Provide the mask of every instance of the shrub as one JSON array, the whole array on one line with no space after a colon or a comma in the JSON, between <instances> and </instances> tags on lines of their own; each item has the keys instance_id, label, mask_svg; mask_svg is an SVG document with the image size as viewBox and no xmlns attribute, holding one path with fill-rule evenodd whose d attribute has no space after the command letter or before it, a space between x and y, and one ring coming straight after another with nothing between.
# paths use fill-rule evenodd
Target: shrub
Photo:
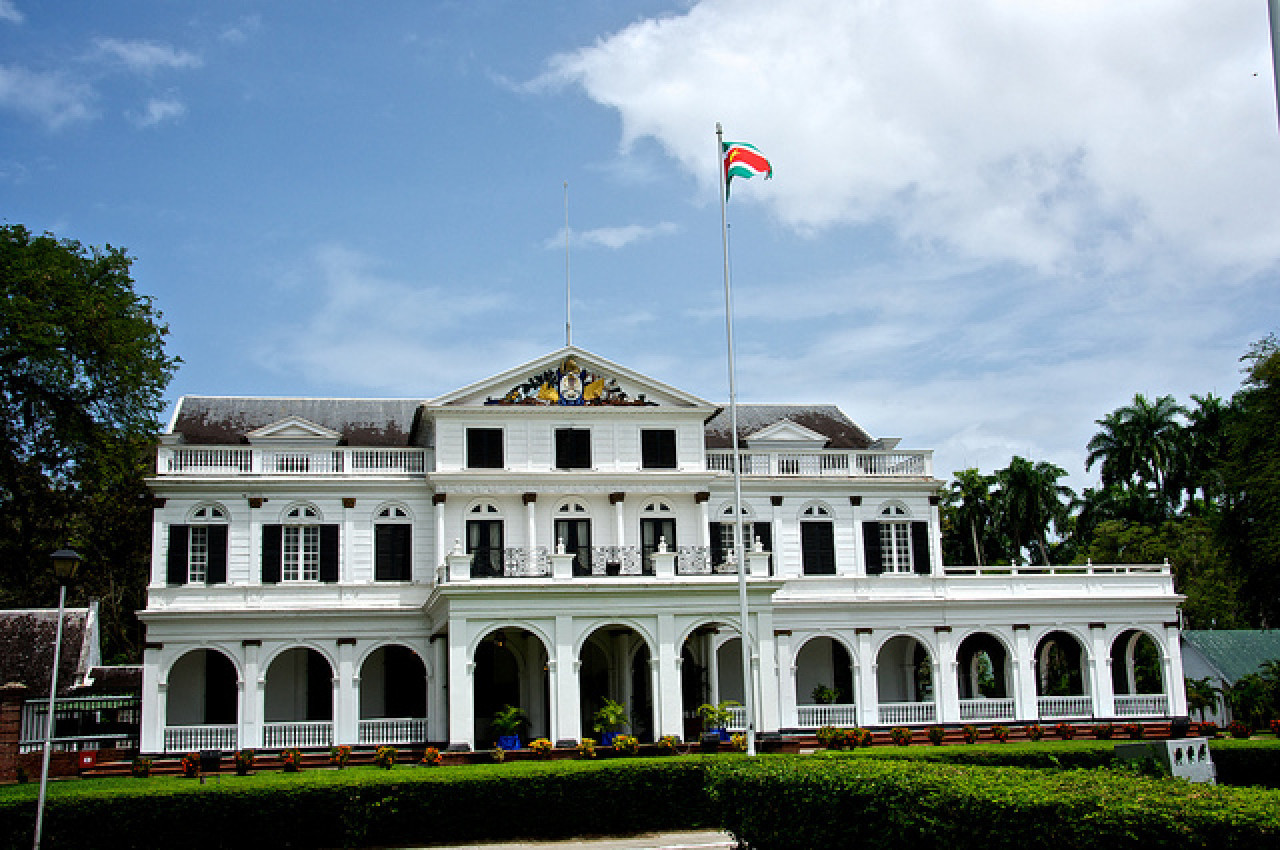
<instances>
[{"instance_id":1,"label":"shrub","mask_svg":"<svg viewBox=\"0 0 1280 850\"><path fill-rule=\"evenodd\" d=\"M1140 723L1135 722L1125 723L1123 728L1126 734L1130 739L1137 740L1144 739L1145 735L1145 727Z\"/></svg>"},{"instance_id":2,"label":"shrub","mask_svg":"<svg viewBox=\"0 0 1280 850\"><path fill-rule=\"evenodd\" d=\"M579 758L584 759L595 759L597 755L596 750L595 741L590 738L583 738L575 748Z\"/></svg>"},{"instance_id":3,"label":"shrub","mask_svg":"<svg viewBox=\"0 0 1280 850\"><path fill-rule=\"evenodd\" d=\"M664 735L658 741L659 751L664 754L677 754L680 743L679 739L673 735Z\"/></svg>"},{"instance_id":4,"label":"shrub","mask_svg":"<svg viewBox=\"0 0 1280 850\"><path fill-rule=\"evenodd\" d=\"M184 777L193 778L200 776L200 758L198 753L194 752L190 752L183 757L180 762L180 766Z\"/></svg>"},{"instance_id":5,"label":"shrub","mask_svg":"<svg viewBox=\"0 0 1280 850\"><path fill-rule=\"evenodd\" d=\"M624 734L615 735L613 746L614 751L626 756L634 756L638 754L639 746L639 741L635 736Z\"/></svg>"},{"instance_id":6,"label":"shrub","mask_svg":"<svg viewBox=\"0 0 1280 850\"><path fill-rule=\"evenodd\" d=\"M962 728L963 738L966 744L975 744L979 736L979 730L974 724L967 724Z\"/></svg>"},{"instance_id":7,"label":"shrub","mask_svg":"<svg viewBox=\"0 0 1280 850\"><path fill-rule=\"evenodd\" d=\"M927 730L927 735L928 739L934 746L938 746L942 744L945 737L946 732L943 727L934 725Z\"/></svg>"},{"instance_id":8,"label":"shrub","mask_svg":"<svg viewBox=\"0 0 1280 850\"><path fill-rule=\"evenodd\" d=\"M731 736L730 742L733 749L738 752L744 752L747 747L746 735L742 733L736 733Z\"/></svg>"},{"instance_id":9,"label":"shrub","mask_svg":"<svg viewBox=\"0 0 1280 850\"><path fill-rule=\"evenodd\" d=\"M501 764L505 762L506 758L506 750L500 746L492 749L489 752L490 761L494 764Z\"/></svg>"},{"instance_id":10,"label":"shrub","mask_svg":"<svg viewBox=\"0 0 1280 850\"><path fill-rule=\"evenodd\" d=\"M424 766L431 767L439 766L442 762L442 756L437 747L427 747L424 751L423 755L419 763Z\"/></svg>"},{"instance_id":11,"label":"shrub","mask_svg":"<svg viewBox=\"0 0 1280 850\"><path fill-rule=\"evenodd\" d=\"M293 773L299 772L301 768L302 754L298 749L294 748L283 750L280 757L282 762L284 772Z\"/></svg>"},{"instance_id":12,"label":"shrub","mask_svg":"<svg viewBox=\"0 0 1280 850\"><path fill-rule=\"evenodd\" d=\"M1034 741L1040 741L1044 735L1044 729L1038 724L1032 724L1025 726L1025 732L1029 740Z\"/></svg>"},{"instance_id":13,"label":"shrub","mask_svg":"<svg viewBox=\"0 0 1280 850\"><path fill-rule=\"evenodd\" d=\"M1055 733L1061 740L1072 740L1075 736L1076 730L1073 725L1064 722L1057 724L1054 728Z\"/></svg>"},{"instance_id":14,"label":"shrub","mask_svg":"<svg viewBox=\"0 0 1280 850\"><path fill-rule=\"evenodd\" d=\"M1228 731L1232 738L1240 739L1249 738L1252 731L1248 725L1242 721L1236 720L1231 723Z\"/></svg>"},{"instance_id":15,"label":"shrub","mask_svg":"<svg viewBox=\"0 0 1280 850\"><path fill-rule=\"evenodd\" d=\"M867 729L860 727L855 727L844 731L845 745L851 748L862 747L869 747L872 743L872 733Z\"/></svg>"},{"instance_id":16,"label":"shrub","mask_svg":"<svg viewBox=\"0 0 1280 850\"><path fill-rule=\"evenodd\" d=\"M1197 724L1197 734L1204 737L1215 739L1219 737L1220 731L1217 723L1208 721Z\"/></svg>"},{"instance_id":17,"label":"shrub","mask_svg":"<svg viewBox=\"0 0 1280 850\"><path fill-rule=\"evenodd\" d=\"M829 749L840 749L844 744L844 731L834 726L828 725L819 728L816 733L816 736L820 745Z\"/></svg>"},{"instance_id":18,"label":"shrub","mask_svg":"<svg viewBox=\"0 0 1280 850\"><path fill-rule=\"evenodd\" d=\"M337 766L340 769L345 768L349 761L351 753L351 747L346 745L331 747L329 760L330 764Z\"/></svg>"},{"instance_id":19,"label":"shrub","mask_svg":"<svg viewBox=\"0 0 1280 850\"><path fill-rule=\"evenodd\" d=\"M553 744L548 738L539 738L532 741L529 745L529 749L537 756L541 758L549 758L553 749Z\"/></svg>"},{"instance_id":20,"label":"shrub","mask_svg":"<svg viewBox=\"0 0 1280 850\"><path fill-rule=\"evenodd\" d=\"M1094 726L1093 732L1096 739L1101 740L1108 740L1112 739L1115 731L1114 725L1110 723L1101 723Z\"/></svg>"},{"instance_id":21,"label":"shrub","mask_svg":"<svg viewBox=\"0 0 1280 850\"><path fill-rule=\"evenodd\" d=\"M374 764L379 767L390 770L395 763L398 753L397 748L390 746L381 746L376 749L374 760Z\"/></svg>"},{"instance_id":22,"label":"shrub","mask_svg":"<svg viewBox=\"0 0 1280 850\"><path fill-rule=\"evenodd\" d=\"M1280 736L1280 719L1272 719L1269 723L1269 728L1273 735Z\"/></svg>"},{"instance_id":23,"label":"shrub","mask_svg":"<svg viewBox=\"0 0 1280 850\"><path fill-rule=\"evenodd\" d=\"M995 725L990 729L993 739L1000 743L1005 743L1008 739L1009 731L1007 727L1003 725Z\"/></svg>"},{"instance_id":24,"label":"shrub","mask_svg":"<svg viewBox=\"0 0 1280 850\"><path fill-rule=\"evenodd\" d=\"M136 756L133 761L131 768L131 776L138 778L147 778L151 776L153 765L153 759L142 756Z\"/></svg>"},{"instance_id":25,"label":"shrub","mask_svg":"<svg viewBox=\"0 0 1280 850\"><path fill-rule=\"evenodd\" d=\"M233 761L234 761L235 771L238 776L247 776L253 768L256 755L255 750L251 749L244 749L235 751Z\"/></svg>"},{"instance_id":26,"label":"shrub","mask_svg":"<svg viewBox=\"0 0 1280 850\"><path fill-rule=\"evenodd\" d=\"M913 738L913 734L912 730L906 727L899 726L893 727L890 731L890 736L893 743L899 746L906 746L910 744Z\"/></svg>"}]
</instances>

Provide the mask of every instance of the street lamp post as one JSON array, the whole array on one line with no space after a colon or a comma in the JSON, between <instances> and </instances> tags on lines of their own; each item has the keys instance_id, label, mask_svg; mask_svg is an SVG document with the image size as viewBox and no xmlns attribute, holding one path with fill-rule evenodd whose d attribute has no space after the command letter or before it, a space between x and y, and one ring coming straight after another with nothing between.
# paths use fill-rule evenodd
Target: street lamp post
<instances>
[{"instance_id":1,"label":"street lamp post","mask_svg":"<svg viewBox=\"0 0 1280 850\"><path fill-rule=\"evenodd\" d=\"M55 642L51 674L46 726L43 747L43 759L34 837L34 850L40 850L44 809L51 754L51 742L54 719L58 671L60 656L67 584L73 579L81 561L81 556L71 549L61 549L51 554L55 576L59 583L59 602L55 634Z\"/></svg>"}]
</instances>

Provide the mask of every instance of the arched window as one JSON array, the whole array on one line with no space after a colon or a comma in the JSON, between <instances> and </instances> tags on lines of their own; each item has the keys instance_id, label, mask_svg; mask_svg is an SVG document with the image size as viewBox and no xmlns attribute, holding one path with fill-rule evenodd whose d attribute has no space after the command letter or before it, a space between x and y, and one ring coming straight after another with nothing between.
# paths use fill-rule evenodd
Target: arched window
<instances>
[{"instance_id":1,"label":"arched window","mask_svg":"<svg viewBox=\"0 0 1280 850\"><path fill-rule=\"evenodd\" d=\"M655 499L648 502L642 507L640 524L641 540L642 572L651 575L655 572L652 556L665 545L666 551L675 552L677 543L675 515L670 503L665 499Z\"/></svg>"},{"instance_id":2,"label":"arched window","mask_svg":"<svg viewBox=\"0 0 1280 850\"><path fill-rule=\"evenodd\" d=\"M728 555L734 548L734 512L732 503L725 503L720 510L718 519L712 522L710 528L711 554L713 568L727 562ZM763 551L772 551L772 528L770 523L755 521L754 512L749 504L743 504L740 514L745 535L743 542L744 552L751 552L758 540Z\"/></svg>"},{"instance_id":3,"label":"arched window","mask_svg":"<svg viewBox=\"0 0 1280 850\"><path fill-rule=\"evenodd\" d=\"M473 577L489 577L504 575L504 525L501 511L493 502L481 501L468 508L466 524L467 553L473 555L471 573Z\"/></svg>"},{"instance_id":4,"label":"arched window","mask_svg":"<svg viewBox=\"0 0 1280 850\"><path fill-rule=\"evenodd\" d=\"M173 585L188 584L212 584L225 583L227 579L227 548L229 516L225 508L216 504L201 504L190 510L187 524L170 526L167 565L167 583Z\"/></svg>"},{"instance_id":5,"label":"arched window","mask_svg":"<svg viewBox=\"0 0 1280 850\"><path fill-rule=\"evenodd\" d=\"M869 575L888 573L913 573L927 576L931 571L931 549L929 539L929 524L925 521L913 520L910 510L901 501L884 502L877 511L877 520L863 523L863 541L866 570Z\"/></svg>"},{"instance_id":6,"label":"arched window","mask_svg":"<svg viewBox=\"0 0 1280 850\"><path fill-rule=\"evenodd\" d=\"M412 577L412 518L407 508L400 504L386 504L375 510L374 527L374 575L376 581L410 581Z\"/></svg>"},{"instance_id":7,"label":"arched window","mask_svg":"<svg viewBox=\"0 0 1280 850\"><path fill-rule=\"evenodd\" d=\"M802 567L804 575L835 575L836 565L834 541L834 525L832 521L832 513L829 507L820 503L811 503L803 508L800 513L801 548L802 552Z\"/></svg>"},{"instance_id":8,"label":"arched window","mask_svg":"<svg viewBox=\"0 0 1280 850\"><path fill-rule=\"evenodd\" d=\"M588 509L581 501L569 500L560 504L555 513L553 532L553 545L558 553L562 544L564 553L574 555L573 574L581 576L590 575L592 570L591 522Z\"/></svg>"},{"instance_id":9,"label":"arched window","mask_svg":"<svg viewBox=\"0 0 1280 850\"><path fill-rule=\"evenodd\" d=\"M262 580L264 584L283 582L337 582L339 578L339 543L340 527L336 524L325 524L320 510L313 504L300 502L287 506L281 515L281 523L262 526Z\"/></svg>"}]
</instances>

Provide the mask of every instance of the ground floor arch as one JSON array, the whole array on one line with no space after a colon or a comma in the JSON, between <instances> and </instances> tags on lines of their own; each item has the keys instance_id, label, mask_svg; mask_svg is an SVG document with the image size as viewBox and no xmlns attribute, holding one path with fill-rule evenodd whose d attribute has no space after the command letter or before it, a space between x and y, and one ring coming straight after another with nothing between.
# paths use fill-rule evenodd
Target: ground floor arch
<instances>
[{"instance_id":1,"label":"ground floor arch","mask_svg":"<svg viewBox=\"0 0 1280 850\"><path fill-rule=\"evenodd\" d=\"M930 723L936 721L934 661L928 646L912 635L896 635L885 642L877 654L876 667L877 671L878 721L881 725L896 725L910 723Z\"/></svg>"},{"instance_id":2,"label":"ground floor arch","mask_svg":"<svg viewBox=\"0 0 1280 850\"><path fill-rule=\"evenodd\" d=\"M579 719L585 734L596 736L628 732L643 741L653 741L658 723L654 715L652 652L641 633L628 626L605 626L593 630L582 644L579 654ZM624 728L595 728L597 715L608 702L621 706L625 717Z\"/></svg>"},{"instance_id":3,"label":"ground floor arch","mask_svg":"<svg viewBox=\"0 0 1280 850\"><path fill-rule=\"evenodd\" d=\"M1168 703L1166 678L1164 674L1164 653L1156 640L1143 629L1129 629L1120 633L1111 644L1110 659L1112 685L1116 715L1123 717L1164 713Z\"/></svg>"},{"instance_id":4,"label":"ground floor arch","mask_svg":"<svg viewBox=\"0 0 1280 850\"><path fill-rule=\"evenodd\" d=\"M388 644L376 648L364 658L359 671L359 737L360 743L405 743L427 740L428 673L423 659L411 648L401 644Z\"/></svg>"},{"instance_id":5,"label":"ground floor arch","mask_svg":"<svg viewBox=\"0 0 1280 850\"><path fill-rule=\"evenodd\" d=\"M847 727L857 725L855 670L850 651L841 640L826 635L808 638L800 647L795 656L795 699L798 724L806 727L831 725Z\"/></svg>"},{"instance_id":6,"label":"ground floor arch","mask_svg":"<svg viewBox=\"0 0 1280 850\"><path fill-rule=\"evenodd\" d=\"M522 743L532 738L548 736L549 699L548 676L548 652L541 638L528 629L516 626L503 626L491 630L476 644L473 659L473 733L479 745L493 746L502 731L494 727L494 717L509 706L521 710L524 721L518 731Z\"/></svg>"},{"instance_id":7,"label":"ground floor arch","mask_svg":"<svg viewBox=\"0 0 1280 850\"><path fill-rule=\"evenodd\" d=\"M295 647L283 651L271 660L265 675L263 746L270 748L292 746L330 746L333 740L334 694L335 683L334 670L328 658L312 647Z\"/></svg>"}]
</instances>

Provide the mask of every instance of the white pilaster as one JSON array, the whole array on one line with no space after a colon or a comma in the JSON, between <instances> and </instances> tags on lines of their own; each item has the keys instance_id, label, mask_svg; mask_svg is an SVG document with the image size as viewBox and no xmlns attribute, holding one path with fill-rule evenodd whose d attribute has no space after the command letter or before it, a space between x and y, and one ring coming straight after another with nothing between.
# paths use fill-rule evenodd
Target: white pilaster
<instances>
[{"instance_id":1,"label":"white pilaster","mask_svg":"<svg viewBox=\"0 0 1280 850\"><path fill-rule=\"evenodd\" d=\"M554 645L555 666L553 670L551 686L556 695L552 731L557 741L578 741L582 738L581 720L579 708L578 661L574 656L574 621L572 616L560 615L555 618Z\"/></svg>"},{"instance_id":2,"label":"white pilaster","mask_svg":"<svg viewBox=\"0 0 1280 850\"><path fill-rule=\"evenodd\" d=\"M334 673L334 743L340 745L353 745L358 743L359 706L356 672L354 658L356 647L352 641L340 641L337 650L337 668Z\"/></svg>"},{"instance_id":3,"label":"white pilaster","mask_svg":"<svg viewBox=\"0 0 1280 850\"><path fill-rule=\"evenodd\" d=\"M263 674L261 667L261 646L259 641L252 640L242 642L243 660L243 673L239 683L240 709L239 742L241 749L261 747L263 714L265 699L264 690L262 686Z\"/></svg>"},{"instance_id":4,"label":"white pilaster","mask_svg":"<svg viewBox=\"0 0 1280 850\"><path fill-rule=\"evenodd\" d=\"M429 641L429 654L431 661L431 668L429 672L427 716L428 720L428 738L432 741L448 741L448 702L447 697L448 687L447 639L443 636L439 636Z\"/></svg>"},{"instance_id":5,"label":"white pilaster","mask_svg":"<svg viewBox=\"0 0 1280 850\"><path fill-rule=\"evenodd\" d=\"M781 631L775 635L775 646L776 666L779 673L778 705L779 725L780 729L796 728L798 724L798 717L796 693L796 683L797 669L792 659L792 637L790 631Z\"/></svg>"},{"instance_id":6,"label":"white pilaster","mask_svg":"<svg viewBox=\"0 0 1280 850\"><path fill-rule=\"evenodd\" d=\"M1089 631L1089 663L1084 664L1090 681L1085 684L1092 696L1094 716L1098 718L1107 718L1115 716L1114 693L1110 671L1110 655L1107 637L1108 629L1091 627Z\"/></svg>"},{"instance_id":7,"label":"white pilaster","mask_svg":"<svg viewBox=\"0 0 1280 850\"><path fill-rule=\"evenodd\" d=\"M659 613L657 625L658 645L658 655L652 666L654 704L656 709L656 736L669 735L683 738L682 694L679 651L674 615Z\"/></svg>"},{"instance_id":8,"label":"white pilaster","mask_svg":"<svg viewBox=\"0 0 1280 850\"><path fill-rule=\"evenodd\" d=\"M446 552L445 523L445 504L443 500L443 494L438 494L441 500L433 500L433 508L435 527L435 555L432 566L432 576L436 574L436 568L445 564Z\"/></svg>"},{"instance_id":9,"label":"white pilaster","mask_svg":"<svg viewBox=\"0 0 1280 850\"><path fill-rule=\"evenodd\" d=\"M933 665L934 695L937 704L938 720L942 723L958 723L960 719L958 681L954 642L950 631L936 631Z\"/></svg>"},{"instance_id":10,"label":"white pilaster","mask_svg":"<svg viewBox=\"0 0 1280 850\"><path fill-rule=\"evenodd\" d=\"M449 704L449 746L465 745L470 749L475 749L474 724L474 663L469 656L467 647L469 632L467 620L460 618L451 618L449 622L448 640L449 672L448 700Z\"/></svg>"}]
</instances>

